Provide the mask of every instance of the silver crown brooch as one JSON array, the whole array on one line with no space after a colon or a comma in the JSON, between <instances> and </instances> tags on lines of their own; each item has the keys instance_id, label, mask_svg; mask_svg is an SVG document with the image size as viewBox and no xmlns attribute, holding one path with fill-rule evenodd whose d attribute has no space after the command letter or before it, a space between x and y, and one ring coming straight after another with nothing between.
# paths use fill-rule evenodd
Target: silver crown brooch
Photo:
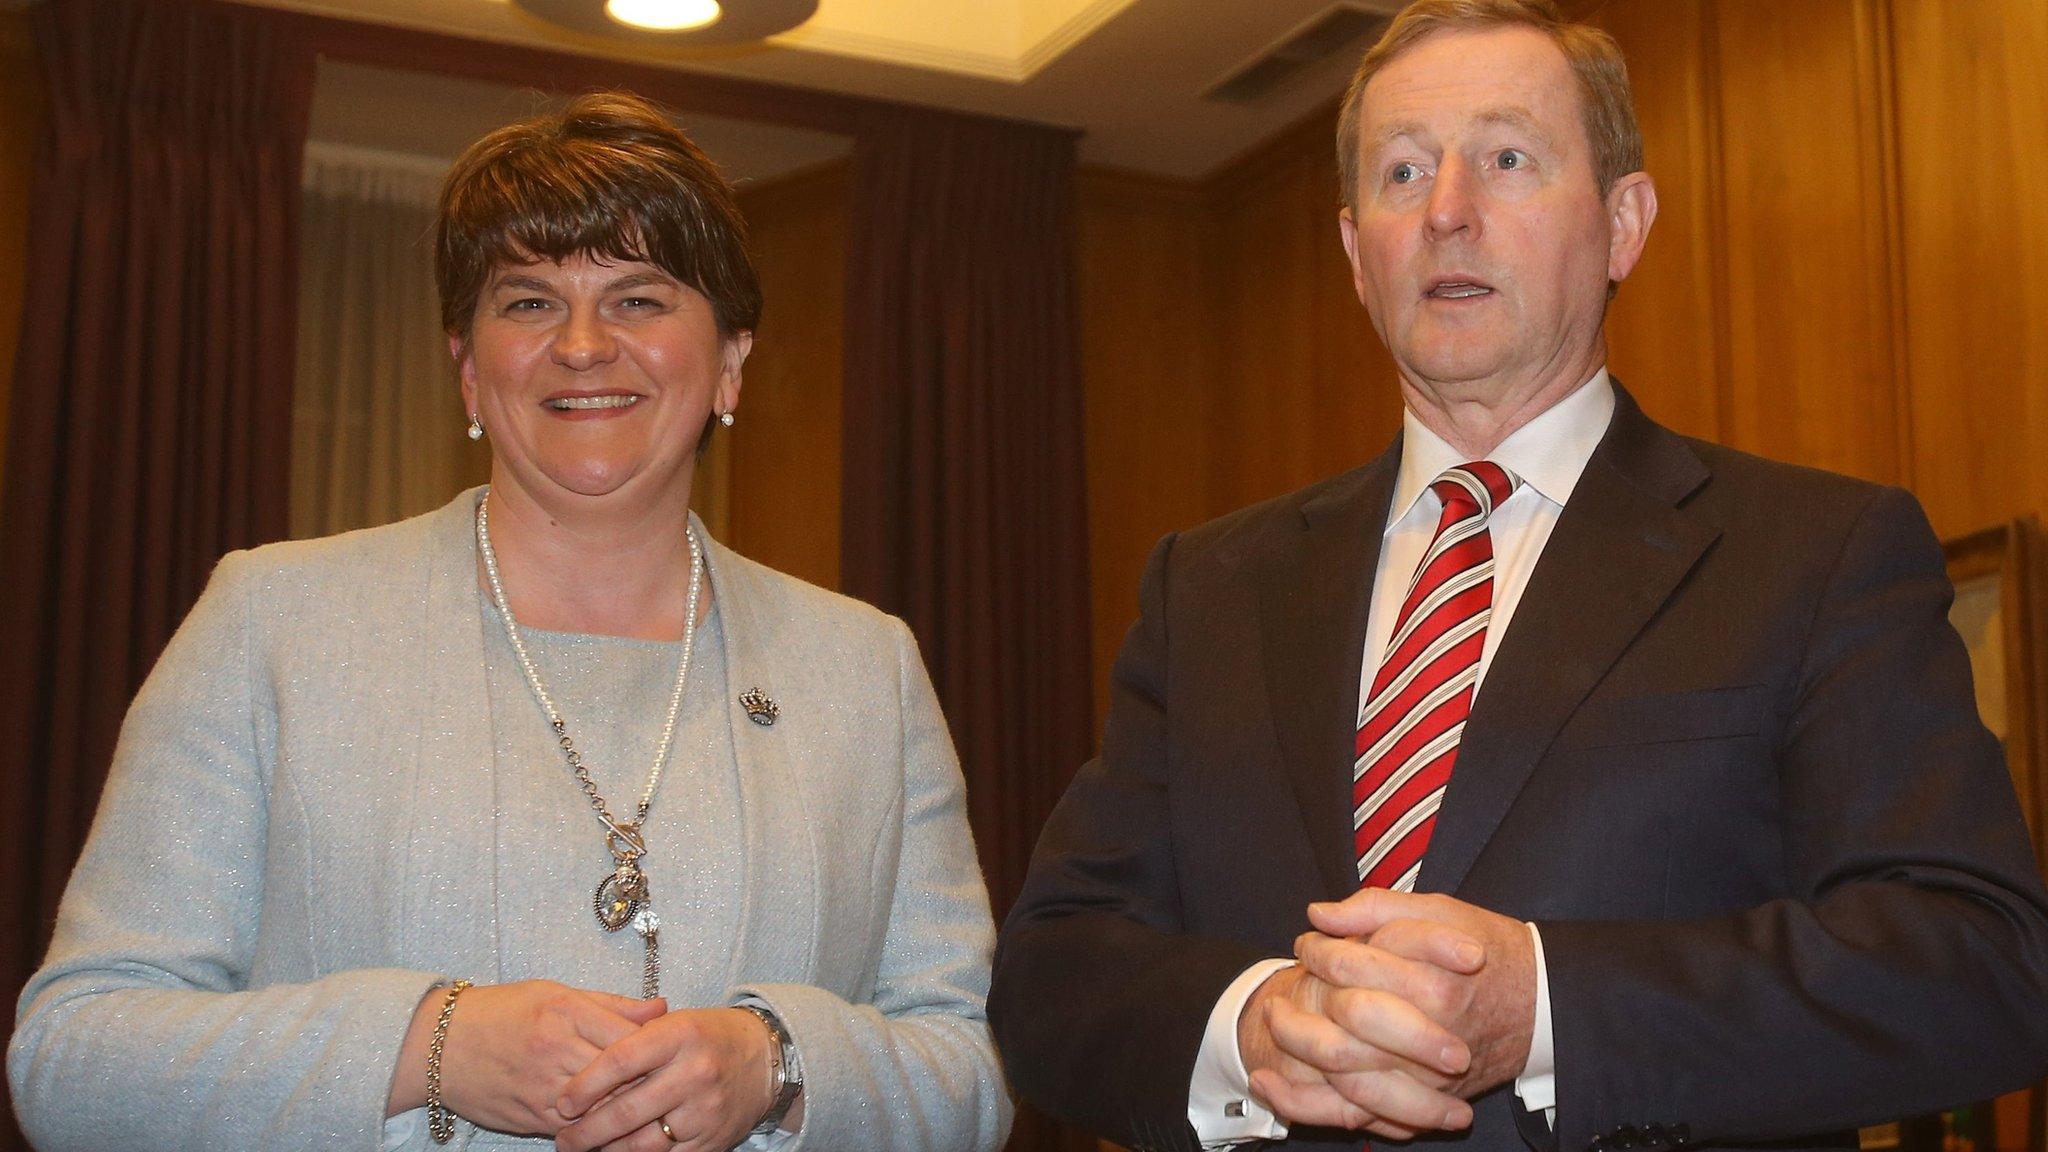
<instances>
[{"instance_id":1,"label":"silver crown brooch","mask_svg":"<svg viewBox=\"0 0 2048 1152\"><path fill-rule=\"evenodd\" d=\"M762 726L773 726L780 714L779 705L757 687L751 687L739 697L739 702L751 721Z\"/></svg>"}]
</instances>

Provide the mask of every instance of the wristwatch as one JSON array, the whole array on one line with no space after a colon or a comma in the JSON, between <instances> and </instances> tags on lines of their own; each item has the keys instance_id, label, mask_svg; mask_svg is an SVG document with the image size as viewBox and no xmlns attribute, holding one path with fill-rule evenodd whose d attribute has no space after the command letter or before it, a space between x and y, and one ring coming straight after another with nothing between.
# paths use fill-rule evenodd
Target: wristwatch
<instances>
[{"instance_id":1,"label":"wristwatch","mask_svg":"<svg viewBox=\"0 0 2048 1152\"><path fill-rule=\"evenodd\" d=\"M791 1108L803 1085L801 1065L793 1042L787 1030L777 1016L762 1003L746 1002L736 1006L755 1015L769 1030L774 1043L771 1049L771 1061L776 1093L766 1112L751 1130L750 1135L765 1135L775 1132Z\"/></svg>"}]
</instances>

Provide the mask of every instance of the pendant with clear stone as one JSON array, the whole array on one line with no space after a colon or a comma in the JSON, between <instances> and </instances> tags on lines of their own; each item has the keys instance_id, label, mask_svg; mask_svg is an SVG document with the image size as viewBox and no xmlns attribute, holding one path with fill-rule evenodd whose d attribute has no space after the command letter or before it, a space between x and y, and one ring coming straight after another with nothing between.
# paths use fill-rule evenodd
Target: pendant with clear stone
<instances>
[{"instance_id":1,"label":"pendant with clear stone","mask_svg":"<svg viewBox=\"0 0 2048 1152\"><path fill-rule=\"evenodd\" d=\"M621 860L613 873L606 876L594 893L593 908L602 927L609 932L616 932L625 926L647 907L648 892L645 875L633 860Z\"/></svg>"}]
</instances>

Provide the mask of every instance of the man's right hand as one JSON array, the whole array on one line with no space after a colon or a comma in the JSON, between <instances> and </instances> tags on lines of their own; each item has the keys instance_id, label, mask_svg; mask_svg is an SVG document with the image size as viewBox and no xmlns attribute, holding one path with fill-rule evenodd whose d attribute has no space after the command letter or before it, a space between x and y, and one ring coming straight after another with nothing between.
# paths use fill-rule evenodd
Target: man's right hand
<instances>
[{"instance_id":1,"label":"man's right hand","mask_svg":"<svg viewBox=\"0 0 2048 1152\"><path fill-rule=\"evenodd\" d=\"M1238 1020L1238 1047L1255 1096L1288 1123L1364 1130L1391 1139L1407 1139L1426 1131L1463 1129L1471 1124L1471 1106L1446 1090L1468 1067L1471 1056L1465 1043L1413 1005L1434 1002L1437 984L1454 975L1469 975L1484 963L1483 954L1450 941L1427 959L1406 959L1356 940L1343 942L1356 953L1351 970L1360 977L1355 987L1331 985L1298 966L1276 972L1252 994Z\"/></svg>"}]
</instances>

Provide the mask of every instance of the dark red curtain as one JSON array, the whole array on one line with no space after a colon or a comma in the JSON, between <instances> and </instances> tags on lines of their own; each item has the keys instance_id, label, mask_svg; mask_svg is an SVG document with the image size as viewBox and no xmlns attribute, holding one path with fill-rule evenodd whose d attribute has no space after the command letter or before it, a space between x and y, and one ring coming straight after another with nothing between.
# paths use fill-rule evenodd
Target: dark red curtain
<instances>
[{"instance_id":1,"label":"dark red curtain","mask_svg":"<svg viewBox=\"0 0 2048 1152\"><path fill-rule=\"evenodd\" d=\"M300 167L312 76L309 61L281 51L252 13L162 0L52 0L33 14L48 96L49 129L40 146L30 209L26 303L14 374L0 539L0 729L9 735L11 770L0 775L0 907L8 1004L39 960L62 889L95 809L119 725L134 692L224 551L283 537L286 529L290 398L294 355ZM0 1147L23 1147L8 1112Z\"/></svg>"},{"instance_id":2,"label":"dark red curtain","mask_svg":"<svg viewBox=\"0 0 2048 1152\"><path fill-rule=\"evenodd\" d=\"M844 589L906 619L920 641L966 772L972 824L998 917L1014 901L1039 830L1068 779L1092 749L1087 521L1070 227L1074 138L1057 129L936 115L894 115L863 127L856 147L847 272L842 577ZM1093 1148L1092 1141L1021 1115L1011 1149Z\"/></svg>"}]
</instances>

